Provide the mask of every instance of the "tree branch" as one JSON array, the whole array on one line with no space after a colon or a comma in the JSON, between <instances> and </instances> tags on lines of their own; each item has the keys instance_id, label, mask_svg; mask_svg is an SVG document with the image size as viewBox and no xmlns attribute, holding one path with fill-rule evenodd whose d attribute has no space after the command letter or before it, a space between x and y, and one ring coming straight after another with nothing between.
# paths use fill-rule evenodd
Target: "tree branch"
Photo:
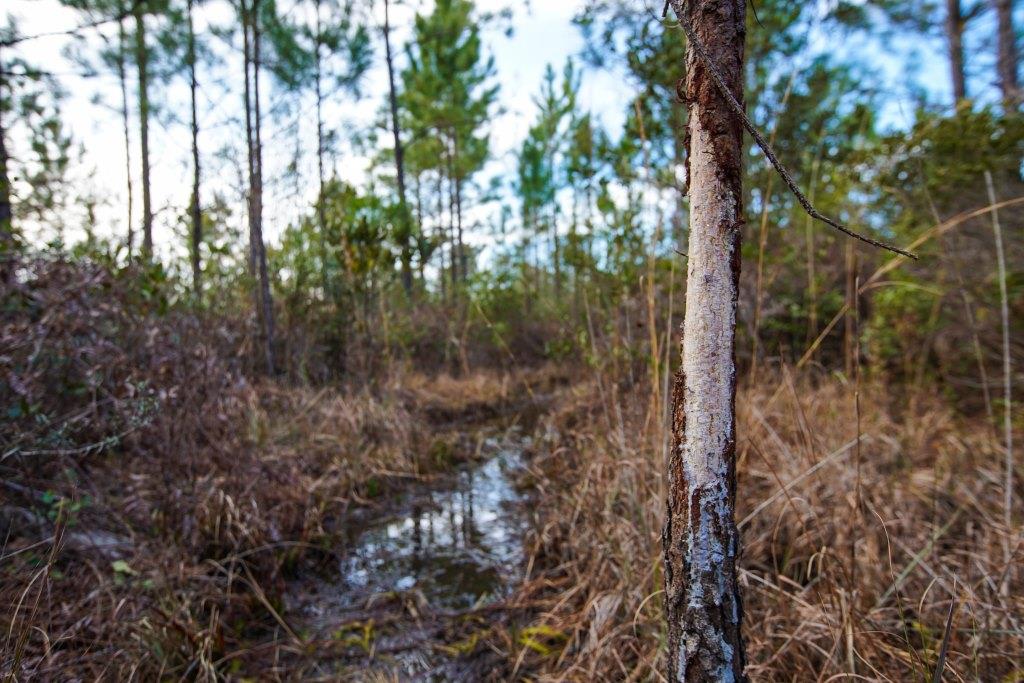
<instances>
[{"instance_id":1,"label":"tree branch","mask_svg":"<svg viewBox=\"0 0 1024 683\"><path fill-rule=\"evenodd\" d=\"M816 209L799 188L786 168L782 165L770 144L753 124L747 116L745 110L728 87L720 71L708 54L704 46L685 18L681 10L682 0L666 0L665 9L665 17L670 6L675 12L681 27L700 58L708 69L724 98L740 119L744 127L753 138L807 214L813 218L853 238L876 247L917 260L916 254L859 233L825 216Z\"/></svg>"},{"instance_id":2,"label":"tree branch","mask_svg":"<svg viewBox=\"0 0 1024 683\"><path fill-rule=\"evenodd\" d=\"M69 35L78 37L82 31L99 27L108 24L122 21L132 16L138 7L149 0L133 0L131 5L126 9L112 17L98 19L66 30L58 31L49 31L31 35L19 36L15 35L7 39L0 40L0 48L7 48L24 42L47 37L65 36Z\"/></svg>"}]
</instances>

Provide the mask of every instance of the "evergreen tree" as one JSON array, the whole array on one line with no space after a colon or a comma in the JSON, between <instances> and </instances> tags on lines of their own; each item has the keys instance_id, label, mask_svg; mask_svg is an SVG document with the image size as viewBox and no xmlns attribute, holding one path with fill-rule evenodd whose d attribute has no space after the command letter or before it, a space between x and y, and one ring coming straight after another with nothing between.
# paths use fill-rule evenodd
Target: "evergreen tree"
<instances>
[{"instance_id":1,"label":"evergreen tree","mask_svg":"<svg viewBox=\"0 0 1024 683\"><path fill-rule=\"evenodd\" d=\"M0 48L0 182L0 280L7 281L11 274L9 263L19 251L18 222L31 221L44 222L67 206L67 174L71 159L71 138L62 121L61 108L65 92L53 75L40 69L21 57L8 57L4 49ZM12 42L18 35L17 27L11 22L0 31L0 43ZM59 227L57 238L64 237Z\"/></svg>"},{"instance_id":2,"label":"evergreen tree","mask_svg":"<svg viewBox=\"0 0 1024 683\"><path fill-rule=\"evenodd\" d=\"M371 63L372 53L369 34L365 25L357 22L360 16L353 0L313 0L313 23L292 28L299 41L297 47L304 51L305 55L289 57L288 61L303 68L298 74L282 75L282 81L290 84L297 90L312 90L316 108L316 146L319 202L323 200L327 181L326 158L331 152L337 136L334 130L326 127L323 111L325 104L336 94L341 92L356 100L360 95L360 84ZM328 284L328 252L325 207L317 204L317 219L320 230L320 278L326 297ZM278 42L277 49L286 56L290 47L284 30L279 33L286 40ZM283 30L289 27L285 22L279 21Z\"/></svg>"},{"instance_id":3,"label":"evergreen tree","mask_svg":"<svg viewBox=\"0 0 1024 683\"><path fill-rule=\"evenodd\" d=\"M468 257L465 249L463 221L466 183L482 168L490 153L489 136L485 126L491 117L499 88L492 81L495 75L494 57L484 57L481 36L481 23L470 0L438 0L431 15L416 15L413 43L407 47L408 65L403 72L402 102L411 119L410 124L412 136L435 137L439 153L431 167L438 173L439 186L447 181L451 278L453 284L462 283L468 272Z\"/></svg>"}]
</instances>

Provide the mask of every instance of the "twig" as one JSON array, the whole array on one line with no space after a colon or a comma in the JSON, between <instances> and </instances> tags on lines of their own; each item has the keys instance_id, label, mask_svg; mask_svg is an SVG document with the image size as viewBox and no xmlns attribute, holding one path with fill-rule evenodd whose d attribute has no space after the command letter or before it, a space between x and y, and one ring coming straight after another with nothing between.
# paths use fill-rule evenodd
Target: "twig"
<instances>
[{"instance_id":1,"label":"twig","mask_svg":"<svg viewBox=\"0 0 1024 683\"><path fill-rule=\"evenodd\" d=\"M918 565L928 556L939 539L948 532L960 517L964 510L964 507L958 507L943 526L934 533L923 549L917 553L900 573L889 587L875 603L875 610L883 607L890 597L899 590L904 582Z\"/></svg>"},{"instance_id":2,"label":"twig","mask_svg":"<svg viewBox=\"0 0 1024 683\"><path fill-rule=\"evenodd\" d=\"M1008 296L1007 287L1007 275L1001 227L998 212L995 208L997 202L991 173L986 170L984 174L992 212L991 216L996 248L1001 304L1002 342L1004 385L1005 482L1004 499L1004 522L1006 526L1007 540L1005 545L1007 566L1011 559L1009 538L1013 536L1012 515L1012 501L1014 468L1011 391L1012 385ZM1001 590L1006 593L1007 583L1005 579Z\"/></svg>"},{"instance_id":3,"label":"twig","mask_svg":"<svg viewBox=\"0 0 1024 683\"><path fill-rule=\"evenodd\" d=\"M666 9L670 4L675 11L681 27L695 50L711 74L723 97L738 116L747 132L752 136L765 155L808 215L853 238L876 247L917 260L917 255L892 245L874 239L854 231L820 213L810 202L797 185L788 171L778 159L772 147L747 116L743 106L739 103L731 91L717 66L708 54L703 44L684 17L680 6L681 0L667 0Z\"/></svg>"},{"instance_id":4,"label":"twig","mask_svg":"<svg viewBox=\"0 0 1024 683\"><path fill-rule=\"evenodd\" d=\"M812 475L821 468L833 462L851 450L859 441L869 439L869 435L861 434L857 440L852 440L826 456L804 472L787 483L777 491L759 504L744 518L736 526L741 529L748 525L758 514L782 496L787 494L789 490Z\"/></svg>"},{"instance_id":5,"label":"twig","mask_svg":"<svg viewBox=\"0 0 1024 683\"><path fill-rule=\"evenodd\" d=\"M4 48L11 47L24 42L47 37L68 36L66 35L78 37L81 31L97 28L103 25L122 21L133 15L138 7L148 0L133 0L132 4L123 11L112 17L98 19L66 30L50 31L24 36L14 36L0 41L0 47Z\"/></svg>"}]
</instances>

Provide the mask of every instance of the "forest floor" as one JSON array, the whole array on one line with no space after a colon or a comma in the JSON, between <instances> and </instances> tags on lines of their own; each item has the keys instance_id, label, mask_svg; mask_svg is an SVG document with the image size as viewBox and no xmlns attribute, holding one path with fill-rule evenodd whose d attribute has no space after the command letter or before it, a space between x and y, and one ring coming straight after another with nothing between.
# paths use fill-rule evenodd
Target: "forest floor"
<instances>
[{"instance_id":1,"label":"forest floor","mask_svg":"<svg viewBox=\"0 0 1024 683\"><path fill-rule=\"evenodd\" d=\"M22 399L8 415L0 467L0 603L0 675L26 680L415 680L658 681L663 665L660 546L666 443L664 391L652 391L643 370L550 365L511 373L477 371L454 377L405 371L358 390L251 378L232 354L244 346L227 323L139 313L131 293L104 274L57 268L7 307L1 334L10 385ZM738 391L738 519L743 541L741 572L751 680L931 680L941 665L948 680L1024 681L1024 548L1017 530L1024 508L1018 485L1006 525L1004 455L998 432L984 417L963 415L941 391L889 384L879 374L856 386L838 374L778 367Z\"/></svg>"},{"instance_id":2,"label":"forest floor","mask_svg":"<svg viewBox=\"0 0 1024 683\"><path fill-rule=\"evenodd\" d=\"M12 398L0 461L0 602L0 675L26 680L266 679L353 678L388 674L484 677L495 659L473 654L472 624L499 621L523 567L527 495L520 479L536 420L569 380L553 367L511 373L477 372L457 378L408 372L360 389L300 384L251 376L232 354L247 344L232 322L152 313L152 305L102 269L80 269L57 263L42 267L40 280L10 298L0 335ZM415 549L411 528L424 532Z\"/></svg>"}]
</instances>

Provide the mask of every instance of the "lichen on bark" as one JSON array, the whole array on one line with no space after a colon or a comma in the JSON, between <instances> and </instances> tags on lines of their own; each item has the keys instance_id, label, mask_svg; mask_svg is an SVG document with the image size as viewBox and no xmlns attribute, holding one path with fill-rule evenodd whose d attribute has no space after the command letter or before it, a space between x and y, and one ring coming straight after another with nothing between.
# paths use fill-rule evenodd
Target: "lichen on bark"
<instances>
[{"instance_id":1,"label":"lichen on bark","mask_svg":"<svg viewBox=\"0 0 1024 683\"><path fill-rule=\"evenodd\" d=\"M743 681L745 660L740 630L742 608L737 581L739 539L734 520L735 484L735 364L734 349L742 217L742 124L722 96L706 66L690 45L687 52L685 98L690 111L687 139L689 168L690 230L685 321L683 325L682 359L673 394L673 446L669 466L669 491L664 532L666 606L668 623L668 671L670 681ZM677 16L693 28L736 97L742 102L745 9L743 0L671 0Z\"/></svg>"}]
</instances>

